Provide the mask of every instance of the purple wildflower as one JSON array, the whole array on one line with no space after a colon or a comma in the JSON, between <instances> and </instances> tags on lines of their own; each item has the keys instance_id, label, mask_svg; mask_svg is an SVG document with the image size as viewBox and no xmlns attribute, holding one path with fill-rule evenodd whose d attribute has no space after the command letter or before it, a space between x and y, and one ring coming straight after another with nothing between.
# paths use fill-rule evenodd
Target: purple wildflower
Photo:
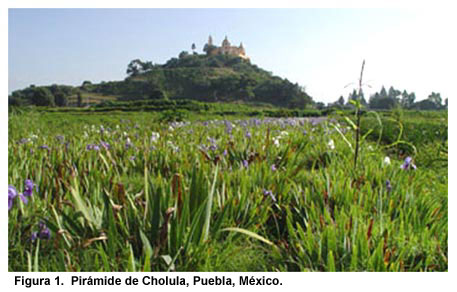
<instances>
[{"instance_id":1,"label":"purple wildflower","mask_svg":"<svg viewBox=\"0 0 457 292\"><path fill-rule=\"evenodd\" d=\"M130 156L129 159L130 161L134 161L136 157L134 156Z\"/></svg>"},{"instance_id":2,"label":"purple wildflower","mask_svg":"<svg viewBox=\"0 0 457 292\"><path fill-rule=\"evenodd\" d=\"M223 153L223 154L225 157L228 153L227 149L225 149Z\"/></svg>"},{"instance_id":3,"label":"purple wildflower","mask_svg":"<svg viewBox=\"0 0 457 292\"><path fill-rule=\"evenodd\" d=\"M249 168L248 167L249 164L247 160L243 160L243 165L245 168Z\"/></svg>"},{"instance_id":4,"label":"purple wildflower","mask_svg":"<svg viewBox=\"0 0 457 292\"><path fill-rule=\"evenodd\" d=\"M390 180L386 180L386 188L389 193L391 192L392 188Z\"/></svg>"},{"instance_id":5,"label":"purple wildflower","mask_svg":"<svg viewBox=\"0 0 457 292\"><path fill-rule=\"evenodd\" d=\"M31 179L26 179L24 185L24 195L27 196L31 196L33 192L33 188L36 187L36 186Z\"/></svg>"},{"instance_id":6,"label":"purple wildflower","mask_svg":"<svg viewBox=\"0 0 457 292\"><path fill-rule=\"evenodd\" d=\"M9 211L11 209L13 205L13 201L16 196L18 195L17 191L15 187L11 185L9 185L8 188L8 207Z\"/></svg>"},{"instance_id":7,"label":"purple wildflower","mask_svg":"<svg viewBox=\"0 0 457 292\"><path fill-rule=\"evenodd\" d=\"M28 199L22 193L18 193L15 187L10 185L9 184L8 191L8 208L9 210L12 208L14 200L15 197L19 196L20 199L26 204L28 203Z\"/></svg>"},{"instance_id":8,"label":"purple wildflower","mask_svg":"<svg viewBox=\"0 0 457 292\"><path fill-rule=\"evenodd\" d=\"M307 131L305 130L303 130L303 135L307 135Z\"/></svg>"},{"instance_id":9,"label":"purple wildflower","mask_svg":"<svg viewBox=\"0 0 457 292\"><path fill-rule=\"evenodd\" d=\"M110 149L110 145L107 143L103 141L101 141L100 144L102 147L108 150Z\"/></svg>"},{"instance_id":10,"label":"purple wildflower","mask_svg":"<svg viewBox=\"0 0 457 292\"><path fill-rule=\"evenodd\" d=\"M46 145L43 145L39 146L39 149L45 149L49 151L50 151L50 147Z\"/></svg>"},{"instance_id":11,"label":"purple wildflower","mask_svg":"<svg viewBox=\"0 0 457 292\"><path fill-rule=\"evenodd\" d=\"M94 144L89 144L86 146L86 150L94 150L99 151L100 149L100 147L98 145Z\"/></svg>"},{"instance_id":12,"label":"purple wildflower","mask_svg":"<svg viewBox=\"0 0 457 292\"><path fill-rule=\"evenodd\" d=\"M27 138L23 138L21 139L16 143L20 144L24 144L27 143L31 141L31 139Z\"/></svg>"},{"instance_id":13,"label":"purple wildflower","mask_svg":"<svg viewBox=\"0 0 457 292\"><path fill-rule=\"evenodd\" d=\"M247 130L245 135L249 140L252 136L251 133L248 131Z\"/></svg>"},{"instance_id":14,"label":"purple wildflower","mask_svg":"<svg viewBox=\"0 0 457 292\"><path fill-rule=\"evenodd\" d=\"M225 125L226 129L225 129L227 134L231 134L232 132L233 127L230 121L225 121Z\"/></svg>"},{"instance_id":15,"label":"purple wildflower","mask_svg":"<svg viewBox=\"0 0 457 292\"><path fill-rule=\"evenodd\" d=\"M210 145L209 150L214 151L218 150L217 149L217 145L213 144L214 145Z\"/></svg>"},{"instance_id":16,"label":"purple wildflower","mask_svg":"<svg viewBox=\"0 0 457 292\"><path fill-rule=\"evenodd\" d=\"M408 156L408 157L405 158L404 162L401 166L402 169L406 170L410 169L414 169L415 171L416 167L412 162L412 158Z\"/></svg>"},{"instance_id":17,"label":"purple wildflower","mask_svg":"<svg viewBox=\"0 0 457 292\"><path fill-rule=\"evenodd\" d=\"M41 239L45 239L47 240L51 238L51 233L49 229L44 222L40 221L39 226L39 231L37 232L33 232L31 238L32 241L34 241L38 238Z\"/></svg>"},{"instance_id":18,"label":"purple wildflower","mask_svg":"<svg viewBox=\"0 0 457 292\"><path fill-rule=\"evenodd\" d=\"M264 196L270 196L270 197L274 203L275 201L276 203L276 199L274 195L271 190L268 190L264 189L263 192Z\"/></svg>"},{"instance_id":19,"label":"purple wildflower","mask_svg":"<svg viewBox=\"0 0 457 292\"><path fill-rule=\"evenodd\" d=\"M274 163L271 167L272 172L273 171L276 171L277 169L275 164Z\"/></svg>"}]
</instances>

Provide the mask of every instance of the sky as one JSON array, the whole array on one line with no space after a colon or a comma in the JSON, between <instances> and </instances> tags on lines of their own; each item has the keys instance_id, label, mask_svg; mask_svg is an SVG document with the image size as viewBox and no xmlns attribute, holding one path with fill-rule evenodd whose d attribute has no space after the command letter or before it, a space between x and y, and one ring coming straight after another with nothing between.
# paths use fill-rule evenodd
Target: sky
<instances>
[{"instance_id":1,"label":"sky","mask_svg":"<svg viewBox=\"0 0 457 292\"><path fill-rule=\"evenodd\" d=\"M457 93L451 79L457 66L454 54L457 50L453 28L454 24L450 10L384 8L380 9L8 9L8 92L27 87L31 84L40 85L60 84L79 85L86 80L93 82L124 80L128 63L135 58L161 64L185 50L190 51L193 42L200 53L210 34L215 44L219 45L226 35L232 44L238 45L242 42L252 63L279 76L305 87L306 91L316 101L335 102L341 94L345 97L357 86L362 60L366 61L363 79L366 84L364 91L367 96L385 86L416 93L417 100L425 99L432 92L439 92L443 98L448 98Z\"/></svg>"}]
</instances>

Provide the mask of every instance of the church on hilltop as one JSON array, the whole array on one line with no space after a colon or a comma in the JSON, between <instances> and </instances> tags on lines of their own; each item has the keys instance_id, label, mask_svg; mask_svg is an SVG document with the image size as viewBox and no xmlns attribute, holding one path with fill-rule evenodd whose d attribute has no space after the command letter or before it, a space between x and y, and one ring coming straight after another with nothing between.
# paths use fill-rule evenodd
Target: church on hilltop
<instances>
[{"instance_id":1,"label":"church on hilltop","mask_svg":"<svg viewBox=\"0 0 457 292\"><path fill-rule=\"evenodd\" d=\"M213 42L211 35L210 37L209 35L208 42L204 47L203 50L208 56L217 55L230 55L237 56L243 59L249 60L249 57L246 55L245 50L242 43L237 47L238 46L231 46L231 45L226 36L222 43L223 44L219 47L214 45Z\"/></svg>"}]
</instances>

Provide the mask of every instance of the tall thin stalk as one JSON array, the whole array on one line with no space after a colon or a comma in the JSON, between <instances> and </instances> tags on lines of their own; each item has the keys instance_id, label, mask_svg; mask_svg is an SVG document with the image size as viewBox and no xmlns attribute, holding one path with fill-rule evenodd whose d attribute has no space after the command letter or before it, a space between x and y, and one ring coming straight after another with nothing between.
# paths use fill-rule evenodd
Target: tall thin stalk
<instances>
[{"instance_id":1,"label":"tall thin stalk","mask_svg":"<svg viewBox=\"0 0 457 292\"><path fill-rule=\"evenodd\" d=\"M364 68L365 64L365 60L363 60L360 76L359 81L358 100L357 99L356 110L356 142L355 146L354 165L354 170L356 169L357 165L357 161L359 149L359 144L360 128L361 110L361 106L360 102L362 91L362 81Z\"/></svg>"}]
</instances>

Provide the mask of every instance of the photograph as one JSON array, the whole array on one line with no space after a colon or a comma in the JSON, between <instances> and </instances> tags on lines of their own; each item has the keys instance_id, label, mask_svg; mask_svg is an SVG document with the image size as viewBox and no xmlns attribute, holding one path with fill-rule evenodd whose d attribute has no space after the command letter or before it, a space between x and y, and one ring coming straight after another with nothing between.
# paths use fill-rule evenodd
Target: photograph
<instances>
[{"instance_id":1,"label":"photograph","mask_svg":"<svg viewBox=\"0 0 457 292\"><path fill-rule=\"evenodd\" d=\"M455 50L448 12L410 8L7 8L8 108L7 143L8 147L7 272L21 272L12 281L21 286L31 272L448 272L448 98L457 93L450 79ZM178 285L183 279L170 273L142 279L144 285ZM220 276L221 285L233 285L229 276ZM253 285L246 274L236 285ZM90 284L76 275L72 279L77 285ZM198 285L209 285L210 279L198 276Z\"/></svg>"}]
</instances>

